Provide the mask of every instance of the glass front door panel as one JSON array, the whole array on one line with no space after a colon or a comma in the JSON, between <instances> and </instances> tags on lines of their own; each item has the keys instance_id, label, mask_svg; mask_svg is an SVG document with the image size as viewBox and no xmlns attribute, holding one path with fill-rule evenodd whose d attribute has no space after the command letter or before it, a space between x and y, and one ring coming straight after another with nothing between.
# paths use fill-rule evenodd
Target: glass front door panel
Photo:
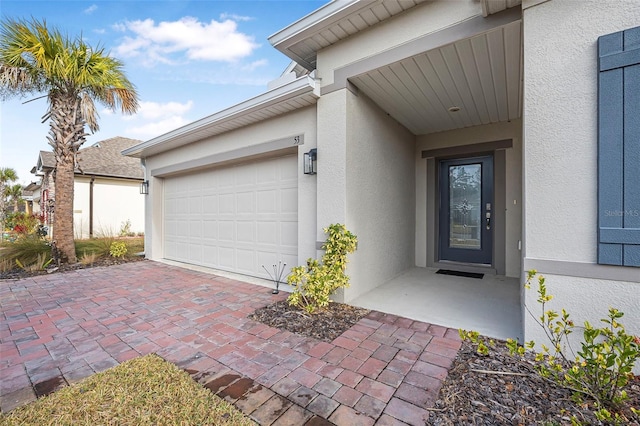
<instances>
[{"instance_id":1,"label":"glass front door panel","mask_svg":"<svg viewBox=\"0 0 640 426\"><path fill-rule=\"evenodd\" d=\"M466 164L464 165L450 165L448 169L449 179L449 247L470 250L481 250L482 246L481 217L482 195L482 164Z\"/></svg>"}]
</instances>

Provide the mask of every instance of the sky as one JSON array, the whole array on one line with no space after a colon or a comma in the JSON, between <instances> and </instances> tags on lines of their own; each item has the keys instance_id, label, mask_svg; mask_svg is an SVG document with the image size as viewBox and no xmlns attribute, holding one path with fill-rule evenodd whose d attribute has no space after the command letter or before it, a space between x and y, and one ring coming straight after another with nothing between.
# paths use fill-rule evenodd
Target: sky
<instances>
[{"instance_id":1,"label":"sky","mask_svg":"<svg viewBox=\"0 0 640 426\"><path fill-rule=\"evenodd\" d=\"M246 0L224 1L205 0L185 1L178 0L94 1L77 0L57 1L1 0L0 5L0 18L45 20L49 27L55 27L72 38L80 37L92 47L101 46L112 56L123 62L126 75L138 91L141 106L135 115L128 116L113 112L98 104L100 130L88 137L84 147L108 138L119 136L145 141L266 92L268 82L279 77L291 60L270 45L268 37L322 6L329 0ZM17 171L20 183L25 185L38 179L30 171L37 161L39 150L52 150L47 142L48 122L40 123L47 108L47 99L36 99L40 95L31 95L25 98L14 98L0 102L0 167L12 167Z\"/></svg>"}]
</instances>

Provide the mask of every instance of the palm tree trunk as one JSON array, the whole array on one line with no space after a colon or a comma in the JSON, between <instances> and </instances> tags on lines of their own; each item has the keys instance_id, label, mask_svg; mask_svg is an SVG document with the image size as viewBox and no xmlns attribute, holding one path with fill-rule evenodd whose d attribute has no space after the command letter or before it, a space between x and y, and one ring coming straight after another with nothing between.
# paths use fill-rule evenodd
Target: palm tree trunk
<instances>
[{"instance_id":1,"label":"palm tree trunk","mask_svg":"<svg viewBox=\"0 0 640 426\"><path fill-rule=\"evenodd\" d=\"M53 237L60 252L61 262L75 263L76 259L73 226L74 174L76 166L76 152L85 139L84 124L80 111L80 101L74 93L58 93L50 98L50 111L51 115L49 141L56 156L56 169L54 175L55 194L54 231Z\"/></svg>"},{"instance_id":2,"label":"palm tree trunk","mask_svg":"<svg viewBox=\"0 0 640 426\"><path fill-rule=\"evenodd\" d=\"M55 174L55 183L56 193L54 219L54 233L53 237L60 252L62 262L76 263L76 260L73 227L73 210L74 188L74 166L73 161L65 161L57 163ZM73 156L69 158L73 160Z\"/></svg>"}]
</instances>

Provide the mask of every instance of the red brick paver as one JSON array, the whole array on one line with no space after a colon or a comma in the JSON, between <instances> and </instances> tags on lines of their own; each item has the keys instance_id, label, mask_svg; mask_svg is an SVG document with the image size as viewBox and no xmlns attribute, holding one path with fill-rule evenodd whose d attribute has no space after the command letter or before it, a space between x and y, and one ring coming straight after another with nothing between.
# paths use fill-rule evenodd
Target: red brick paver
<instances>
[{"instance_id":1,"label":"red brick paver","mask_svg":"<svg viewBox=\"0 0 640 426\"><path fill-rule=\"evenodd\" d=\"M0 287L0 408L5 412L45 394L137 356L155 353L183 368L208 389L230 402L262 425L304 424L309 425L385 425L424 424L441 386L461 344L456 330L374 311L331 342L323 342L264 325L247 318L255 309L286 298L285 292L274 296L269 289L217 276L149 261L4 281Z\"/></svg>"}]
</instances>

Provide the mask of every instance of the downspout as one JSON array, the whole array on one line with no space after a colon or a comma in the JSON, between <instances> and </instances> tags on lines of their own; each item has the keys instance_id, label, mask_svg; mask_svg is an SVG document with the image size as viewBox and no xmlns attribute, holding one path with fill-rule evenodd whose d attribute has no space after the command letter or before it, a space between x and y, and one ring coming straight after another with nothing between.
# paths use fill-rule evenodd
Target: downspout
<instances>
[{"instance_id":1,"label":"downspout","mask_svg":"<svg viewBox=\"0 0 640 426\"><path fill-rule=\"evenodd\" d=\"M93 195L94 183L95 177L92 176L90 182L90 186L89 213L89 237L93 239L93 205L94 193Z\"/></svg>"}]
</instances>

